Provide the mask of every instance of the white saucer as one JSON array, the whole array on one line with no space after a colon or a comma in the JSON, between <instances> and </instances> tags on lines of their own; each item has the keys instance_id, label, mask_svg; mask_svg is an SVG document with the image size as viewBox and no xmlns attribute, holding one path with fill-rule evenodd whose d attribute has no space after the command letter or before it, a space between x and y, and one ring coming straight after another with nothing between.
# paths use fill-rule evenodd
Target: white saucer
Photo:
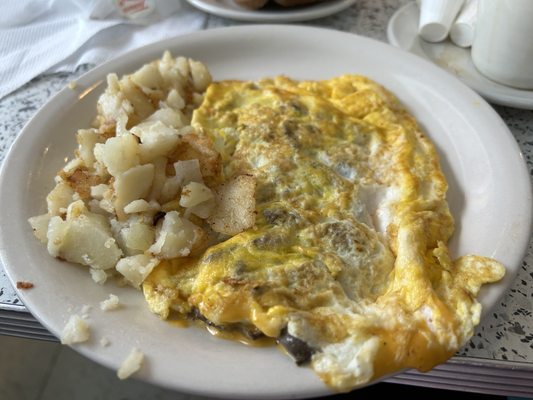
<instances>
[{"instance_id":1,"label":"white saucer","mask_svg":"<svg viewBox=\"0 0 533 400\"><path fill-rule=\"evenodd\" d=\"M304 21L323 17L334 14L343 10L354 4L358 0L329 0L305 6L283 8L283 7L267 8L255 10L250 10L238 5L232 0L186 0L192 5L201 10L211 14L236 20L254 22L287 22Z\"/></svg>"},{"instance_id":2,"label":"white saucer","mask_svg":"<svg viewBox=\"0 0 533 400\"><path fill-rule=\"evenodd\" d=\"M470 50L455 46L449 40L439 43L430 43L423 40L417 35L419 9L415 2L411 2L398 10L389 21L387 32L388 41L395 46L420 56L429 60L453 74L490 102L502 105L531 110L533 109L533 91L513 88L495 82L480 74L474 66L470 56Z\"/></svg>"}]
</instances>

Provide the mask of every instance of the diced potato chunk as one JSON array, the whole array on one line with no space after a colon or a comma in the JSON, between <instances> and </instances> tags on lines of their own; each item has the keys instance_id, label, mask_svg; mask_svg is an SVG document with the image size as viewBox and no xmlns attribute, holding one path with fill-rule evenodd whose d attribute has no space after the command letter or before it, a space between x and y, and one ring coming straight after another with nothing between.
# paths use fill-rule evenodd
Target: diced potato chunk
<instances>
[{"instance_id":1,"label":"diced potato chunk","mask_svg":"<svg viewBox=\"0 0 533 400\"><path fill-rule=\"evenodd\" d=\"M99 135L97 129L79 129L77 135L77 140L79 145L78 149L79 155L85 166L89 168L92 168L95 161L94 152L94 147L99 141Z\"/></svg>"},{"instance_id":2,"label":"diced potato chunk","mask_svg":"<svg viewBox=\"0 0 533 400\"><path fill-rule=\"evenodd\" d=\"M103 270L91 268L90 271L91 277L93 281L99 284L104 284L106 281L108 277L107 273Z\"/></svg>"},{"instance_id":3,"label":"diced potato chunk","mask_svg":"<svg viewBox=\"0 0 533 400\"><path fill-rule=\"evenodd\" d=\"M105 301L100 302L100 309L103 311L107 311L114 310L120 307L120 302L118 296L114 295L115 294L110 294L108 299L104 300Z\"/></svg>"},{"instance_id":4,"label":"diced potato chunk","mask_svg":"<svg viewBox=\"0 0 533 400\"><path fill-rule=\"evenodd\" d=\"M83 161L79 158L73 158L72 160L68 161L62 170L64 172L64 176L69 176L76 172L75 171L80 169L83 168Z\"/></svg>"},{"instance_id":5,"label":"diced potato chunk","mask_svg":"<svg viewBox=\"0 0 533 400\"><path fill-rule=\"evenodd\" d=\"M193 207L213 198L213 193L208 187L201 183L195 182L191 182L184 186L182 190L180 201L180 206L188 208Z\"/></svg>"},{"instance_id":6,"label":"diced potato chunk","mask_svg":"<svg viewBox=\"0 0 533 400\"><path fill-rule=\"evenodd\" d=\"M113 218L110 221L114 237L115 237L125 256L131 256L144 253L155 241L155 228L153 225L153 217L148 214L134 214L124 221L118 221Z\"/></svg>"},{"instance_id":7,"label":"diced potato chunk","mask_svg":"<svg viewBox=\"0 0 533 400\"><path fill-rule=\"evenodd\" d=\"M118 176L114 182L114 186L116 197L114 204L117 214L120 218L124 218L124 212L123 207L135 200L147 197L150 192L154 175L154 166L151 164L146 164L131 168Z\"/></svg>"},{"instance_id":8,"label":"diced potato chunk","mask_svg":"<svg viewBox=\"0 0 533 400\"><path fill-rule=\"evenodd\" d=\"M169 93L166 100L167 105L177 110L182 110L185 106L185 102L177 90L173 89L169 92Z\"/></svg>"},{"instance_id":9,"label":"diced potato chunk","mask_svg":"<svg viewBox=\"0 0 533 400\"><path fill-rule=\"evenodd\" d=\"M208 87L212 80L211 76L205 65L198 61L189 60L191 75L195 91L204 91Z\"/></svg>"},{"instance_id":10,"label":"diced potato chunk","mask_svg":"<svg viewBox=\"0 0 533 400\"><path fill-rule=\"evenodd\" d=\"M147 64L142 67L131 76L132 81L137 85L146 88L154 90L159 88L163 85L163 81L160 74L158 69L155 65L151 64Z\"/></svg>"},{"instance_id":11,"label":"diced potato chunk","mask_svg":"<svg viewBox=\"0 0 533 400\"><path fill-rule=\"evenodd\" d=\"M62 344L72 344L84 342L88 340L90 336L89 326L88 326L87 322L77 315L72 315L65 326L61 334L60 340Z\"/></svg>"},{"instance_id":12,"label":"diced potato chunk","mask_svg":"<svg viewBox=\"0 0 533 400\"><path fill-rule=\"evenodd\" d=\"M90 193L92 198L97 199L102 199L107 191L109 190L109 186L105 184L97 184L99 185L92 186L90 189Z\"/></svg>"},{"instance_id":13,"label":"diced potato chunk","mask_svg":"<svg viewBox=\"0 0 533 400\"><path fill-rule=\"evenodd\" d=\"M211 216L214 210L215 206L215 199L213 198L201 203L187 209L185 216L187 216L187 217L191 214L193 214L203 219L206 219Z\"/></svg>"},{"instance_id":14,"label":"diced potato chunk","mask_svg":"<svg viewBox=\"0 0 533 400\"><path fill-rule=\"evenodd\" d=\"M52 217L48 214L41 215L29 218L28 220L33 230L34 235L36 236L38 240L45 244L46 244L48 240L47 237L48 225L51 218Z\"/></svg>"},{"instance_id":15,"label":"diced potato chunk","mask_svg":"<svg viewBox=\"0 0 533 400\"><path fill-rule=\"evenodd\" d=\"M131 202L127 204L124 208L124 212L128 214L139 213L144 212L150 209L150 205L149 204L146 200L142 199L138 199Z\"/></svg>"},{"instance_id":16,"label":"diced potato chunk","mask_svg":"<svg viewBox=\"0 0 533 400\"><path fill-rule=\"evenodd\" d=\"M47 236L49 253L55 257L59 257L68 261L90 266L95 269L109 269L114 267L122 253L111 234L111 230L105 217L101 215L90 213L84 206L82 201L78 201L69 206L65 222L59 217L53 217L50 221Z\"/></svg>"},{"instance_id":17,"label":"diced potato chunk","mask_svg":"<svg viewBox=\"0 0 533 400\"><path fill-rule=\"evenodd\" d=\"M48 208L48 213L53 216L57 215L61 215L63 212L73 200L74 191L68 184L61 180L48 195L46 199Z\"/></svg>"},{"instance_id":18,"label":"diced potato chunk","mask_svg":"<svg viewBox=\"0 0 533 400\"><path fill-rule=\"evenodd\" d=\"M122 380L126 379L140 369L144 358L144 354L137 349L135 347L128 356L123 362L120 367L117 373L118 378Z\"/></svg>"},{"instance_id":19,"label":"diced potato chunk","mask_svg":"<svg viewBox=\"0 0 533 400\"><path fill-rule=\"evenodd\" d=\"M156 242L150 247L149 252L161 259L168 259L178 257L184 257L189 255L199 238L201 229L186 219L180 217L177 211L170 211L165 216L160 230L157 236Z\"/></svg>"},{"instance_id":20,"label":"diced potato chunk","mask_svg":"<svg viewBox=\"0 0 533 400\"><path fill-rule=\"evenodd\" d=\"M132 221L125 227L121 229L120 234L122 238L124 244L129 250L133 250L139 252L143 252L147 250L154 243L155 239L155 229L147 224L140 221Z\"/></svg>"},{"instance_id":21,"label":"diced potato chunk","mask_svg":"<svg viewBox=\"0 0 533 400\"><path fill-rule=\"evenodd\" d=\"M115 209L114 205L112 201L107 199L102 199L98 204L101 209L110 214L114 214L115 213Z\"/></svg>"},{"instance_id":22,"label":"diced potato chunk","mask_svg":"<svg viewBox=\"0 0 533 400\"><path fill-rule=\"evenodd\" d=\"M126 134L119 136L110 138L103 144L95 144L95 158L104 165L112 176L117 176L127 170L139 164L139 145L134 135L130 134Z\"/></svg>"},{"instance_id":23,"label":"diced potato chunk","mask_svg":"<svg viewBox=\"0 0 533 400\"><path fill-rule=\"evenodd\" d=\"M168 160L164 157L160 157L153 160L154 170L154 175L152 187L149 196L150 200L159 200L163 186L166 180L166 169Z\"/></svg>"},{"instance_id":24,"label":"diced potato chunk","mask_svg":"<svg viewBox=\"0 0 533 400\"><path fill-rule=\"evenodd\" d=\"M148 122L136 127L132 128L133 133L140 138L141 142L139 146L139 152L142 162L150 162L159 157L167 155L173 151L180 141L180 139L177 130L164 124L164 123L160 121Z\"/></svg>"},{"instance_id":25,"label":"diced potato chunk","mask_svg":"<svg viewBox=\"0 0 533 400\"><path fill-rule=\"evenodd\" d=\"M184 57L177 57L176 60L176 66L180 73L184 78L188 78L190 74L190 67L188 59Z\"/></svg>"},{"instance_id":26,"label":"diced potato chunk","mask_svg":"<svg viewBox=\"0 0 533 400\"><path fill-rule=\"evenodd\" d=\"M203 183L202 174L200 168L200 162L196 159L190 159L192 160L178 161L174 164L175 172L175 176L177 180L179 185L184 186L191 182L196 182Z\"/></svg>"},{"instance_id":27,"label":"diced potato chunk","mask_svg":"<svg viewBox=\"0 0 533 400\"><path fill-rule=\"evenodd\" d=\"M120 91L120 87L118 78L116 74L112 73L107 75L107 88L103 94L99 98L97 104L98 112L106 122L116 121L121 115L133 113L133 106L124 96Z\"/></svg>"},{"instance_id":28,"label":"diced potato chunk","mask_svg":"<svg viewBox=\"0 0 533 400\"><path fill-rule=\"evenodd\" d=\"M131 104L134 110L133 115L130 115L130 118L135 124L143 120L153 113L156 109L149 96L141 90L141 88L135 84L131 78L126 76L119 81L120 89L123 95Z\"/></svg>"},{"instance_id":29,"label":"diced potato chunk","mask_svg":"<svg viewBox=\"0 0 533 400\"><path fill-rule=\"evenodd\" d=\"M169 108L162 108L153 113L150 117L147 118L146 122L161 122L165 125L169 127L176 128L180 128L184 126L186 121L184 115L180 111Z\"/></svg>"},{"instance_id":30,"label":"diced potato chunk","mask_svg":"<svg viewBox=\"0 0 533 400\"><path fill-rule=\"evenodd\" d=\"M180 190L181 186L179 178L172 176L165 179L159 197L160 202L164 204L165 203L175 200Z\"/></svg>"},{"instance_id":31,"label":"diced potato chunk","mask_svg":"<svg viewBox=\"0 0 533 400\"><path fill-rule=\"evenodd\" d=\"M139 287L146 278L159 262L159 260L144 254L141 254L123 258L117 263L116 268L126 279L130 283L135 287Z\"/></svg>"},{"instance_id":32,"label":"diced potato chunk","mask_svg":"<svg viewBox=\"0 0 533 400\"><path fill-rule=\"evenodd\" d=\"M64 239L67 233L67 229L68 225L62 218L57 216L52 216L49 222L47 233L47 249L50 254L55 257L60 257L60 251L64 243Z\"/></svg>"}]
</instances>

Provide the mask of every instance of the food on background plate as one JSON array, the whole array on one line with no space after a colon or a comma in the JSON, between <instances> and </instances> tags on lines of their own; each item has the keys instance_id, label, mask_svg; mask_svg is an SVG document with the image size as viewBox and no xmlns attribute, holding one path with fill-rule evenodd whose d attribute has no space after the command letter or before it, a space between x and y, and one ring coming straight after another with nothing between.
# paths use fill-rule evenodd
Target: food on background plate
<instances>
[{"instance_id":1,"label":"food on background plate","mask_svg":"<svg viewBox=\"0 0 533 400\"><path fill-rule=\"evenodd\" d=\"M328 1L326 0L272 0L271 3L275 3L284 7L289 7L306 5L323 1ZM241 6L251 9L259 9L263 7L269 3L269 0L235 0L235 3Z\"/></svg>"},{"instance_id":2,"label":"food on background plate","mask_svg":"<svg viewBox=\"0 0 533 400\"><path fill-rule=\"evenodd\" d=\"M251 9L258 9L264 6L269 1L267 0L235 0L235 3L241 6Z\"/></svg>"},{"instance_id":3,"label":"food on background plate","mask_svg":"<svg viewBox=\"0 0 533 400\"><path fill-rule=\"evenodd\" d=\"M274 0L275 3L285 7L289 7L296 6L304 5L321 2L326 2L329 0Z\"/></svg>"},{"instance_id":4,"label":"food on background plate","mask_svg":"<svg viewBox=\"0 0 533 400\"><path fill-rule=\"evenodd\" d=\"M499 262L471 254L452 261L445 245L455 229L445 198L447 186L435 149L414 120L393 95L372 80L351 74L322 81L295 81L283 76L254 82L226 81L212 83L207 69L198 62L166 55L122 80L111 74L105 93L100 97L95 128L78 132L79 149L76 157L56 176L56 187L47 198L48 214L29 219L37 236L54 256L89 266L93 279L102 284L109 276L121 276L133 286L141 287L150 309L164 319L176 318L194 321L219 336L250 342L262 338L274 340L300 365L309 365L332 390L346 391L403 368L429 369L448 358L471 337L482 308L475 298L482 284L500 280L505 270Z\"/></svg>"}]
</instances>

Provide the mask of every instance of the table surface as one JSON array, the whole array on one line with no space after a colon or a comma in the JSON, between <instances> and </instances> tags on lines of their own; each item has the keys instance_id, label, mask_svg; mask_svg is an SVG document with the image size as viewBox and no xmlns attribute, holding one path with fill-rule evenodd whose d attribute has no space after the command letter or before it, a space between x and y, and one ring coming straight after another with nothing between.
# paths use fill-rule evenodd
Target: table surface
<instances>
[{"instance_id":1,"label":"table surface","mask_svg":"<svg viewBox=\"0 0 533 400\"><path fill-rule=\"evenodd\" d=\"M473 337L450 362L437 368L427 376L411 371L390 380L403 383L459 389L468 391L500 394L533 395L533 252L531 241L527 254L521 265L516 279L499 303L477 328ZM62 73L39 76L21 88L0 100L0 164L12 143L23 126L50 97L70 82L90 69L91 65L82 65L73 73ZM389 19L398 8L409 2L408 0L360 0L353 6L337 15L303 23L300 25L320 26L350 32L386 42L386 28ZM52 339L53 337L33 319L19 299L0 265L0 334L31 337L39 339ZM521 149L531 175L533 176L533 111L493 106L511 130ZM205 15L205 29L239 24L227 19Z\"/></svg>"}]
</instances>

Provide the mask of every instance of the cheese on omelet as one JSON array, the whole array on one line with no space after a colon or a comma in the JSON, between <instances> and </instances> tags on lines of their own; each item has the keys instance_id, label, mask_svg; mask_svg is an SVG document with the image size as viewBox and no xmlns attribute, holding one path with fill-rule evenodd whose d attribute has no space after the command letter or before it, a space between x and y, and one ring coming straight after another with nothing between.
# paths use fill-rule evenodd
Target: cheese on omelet
<instances>
[{"instance_id":1,"label":"cheese on omelet","mask_svg":"<svg viewBox=\"0 0 533 400\"><path fill-rule=\"evenodd\" d=\"M211 84L200 107L193 112L192 125L199 135L207 136L221 155L223 181L242 175L252 175L256 182L255 226L213 245L199 255L162 261L143 283L144 294L152 311L164 318L171 316L199 319L215 331L244 332L253 337L262 336L276 338L299 363L308 363L326 384L335 390L346 391L404 367L426 371L450 357L470 338L480 318L481 307L476 298L481 285L502 279L505 267L493 260L471 254L452 261L446 245L455 227L445 199L447 184L435 149L416 122L393 95L372 80L359 76L347 75L324 81L295 81L282 76L256 82L224 81Z\"/></svg>"}]
</instances>

